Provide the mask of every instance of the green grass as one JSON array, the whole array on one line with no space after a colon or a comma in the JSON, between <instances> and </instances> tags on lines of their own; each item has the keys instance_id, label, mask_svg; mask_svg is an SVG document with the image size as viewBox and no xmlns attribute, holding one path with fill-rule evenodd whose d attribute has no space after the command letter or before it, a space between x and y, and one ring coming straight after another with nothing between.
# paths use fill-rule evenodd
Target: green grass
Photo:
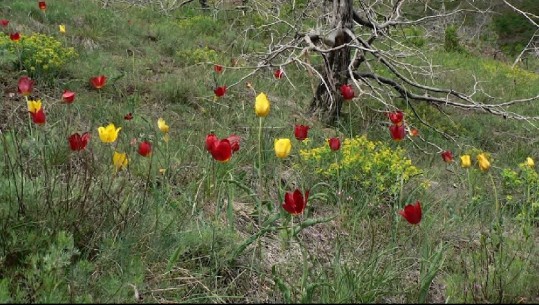
<instances>
[{"instance_id":1,"label":"green grass","mask_svg":"<svg viewBox=\"0 0 539 305\"><path fill-rule=\"evenodd\" d=\"M268 30L259 27L272 20L261 14L246 14L223 6L204 12L194 3L165 14L154 5L144 7L113 1L106 9L97 1L59 1L49 2L45 16L33 2L17 1L0 9L0 18L10 19L10 27L26 35L42 33L60 41L63 47L74 47L78 55L50 74L36 73L34 89L29 99L42 99L48 123L37 127L28 117L25 98L16 93L18 77L29 74L19 65L16 53L1 59L0 85L4 102L0 106L0 277L0 302L119 303L146 302L347 302L536 302L539 290L537 249L539 205L537 169L522 165L528 156L538 161L535 129L525 122L497 118L481 113L415 104L413 109L400 101L392 101L405 111L406 123L418 128L421 136L394 143L389 137L386 117L373 99L356 100L335 126L326 126L305 114L312 97L312 80L301 66L285 66L286 79L274 80L272 69L263 69L232 87L258 63L251 55L266 51L268 43L286 28L281 24ZM442 42L404 39L405 43L429 52L437 73L435 84L467 92L474 84L473 74L482 79L485 91L503 101L539 94L539 74L523 68L511 69L508 64L468 53L446 53ZM351 133L382 145L378 154L359 148L360 162L322 173L318 170L331 167L340 152L323 151L321 160L304 160L299 151L325 146L327 137L347 138ZM205 137L212 131L221 139L235 133L241 137L240 148L226 164L214 161L204 146ZM286 193L296 189L311 190L305 214L292 217L281 208ZM253 110L256 93L267 92L272 111L263 121L261 160L259 164L259 121ZM482 173L475 163L468 170L458 166L459 155L489 152L492 169ZM424 214L420 226L411 226L398 213L404 206L420 200ZM73 133L91 132L91 139L84 151L71 152L66 138ZM96 129L111 123L122 128L115 144L103 144ZM292 155L282 160L275 157L273 140L284 137L292 138ZM112 163L113 151L128 153L128 168L116 172ZM308 141L298 142L293 135L294 123L311 125ZM407 158L421 174L405 180L399 170ZM90 87L89 78L101 74L108 76L107 85L98 91ZM137 155L137 144L144 139L152 142L152 157ZM454 151L455 163L444 164L437 147ZM77 92L72 106L60 102L64 88ZM452 142L420 123L417 116L456 139ZM164 118L170 127L168 142L157 126L157 118ZM212 89L221 84L230 86L225 96L216 100ZM516 106L514 111L536 113L536 104ZM224 65L223 74L214 73L213 63ZM281 18L296 18L285 7ZM310 55L313 65L321 64L320 56ZM67 33L59 34L57 24L65 24ZM487 95L477 95L478 100L488 102ZM133 120L124 120L125 114L133 113ZM342 163L354 156L341 156ZM406 35L421 33L415 28Z\"/></svg>"}]
</instances>

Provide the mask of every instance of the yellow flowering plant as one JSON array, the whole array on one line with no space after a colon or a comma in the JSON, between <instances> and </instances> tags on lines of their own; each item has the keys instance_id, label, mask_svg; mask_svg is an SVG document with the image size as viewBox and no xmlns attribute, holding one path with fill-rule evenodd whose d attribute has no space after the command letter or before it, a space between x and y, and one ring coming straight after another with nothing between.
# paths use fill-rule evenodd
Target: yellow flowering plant
<instances>
[{"instance_id":1,"label":"yellow flowering plant","mask_svg":"<svg viewBox=\"0 0 539 305\"><path fill-rule=\"evenodd\" d=\"M66 64L78 56L78 55L73 47L64 47L62 43L54 37L38 33L28 35L24 35L17 43L11 42L7 36L0 36L0 51L3 49L10 53L20 55L20 61L27 72L31 77L38 76L47 77L59 75Z\"/></svg>"},{"instance_id":2,"label":"yellow flowering plant","mask_svg":"<svg viewBox=\"0 0 539 305\"><path fill-rule=\"evenodd\" d=\"M404 149L400 148L391 149L387 144L368 140L366 136L357 136L359 137L345 139L342 144L339 152L341 155L340 161L336 160L333 152L328 145L324 145L310 149L302 149L299 153L303 161L302 165L307 165L310 171L330 181L337 181L338 174L347 183L363 189L376 192L380 194L394 194L400 190L401 182L406 183L413 177L421 174L421 170L412 164L412 161L406 157Z\"/></svg>"}]
</instances>

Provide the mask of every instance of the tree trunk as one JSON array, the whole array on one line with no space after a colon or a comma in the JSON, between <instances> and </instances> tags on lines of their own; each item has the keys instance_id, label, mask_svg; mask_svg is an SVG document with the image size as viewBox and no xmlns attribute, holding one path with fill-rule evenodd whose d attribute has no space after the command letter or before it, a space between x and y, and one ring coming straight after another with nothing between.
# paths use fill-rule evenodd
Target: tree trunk
<instances>
[{"instance_id":1,"label":"tree trunk","mask_svg":"<svg viewBox=\"0 0 539 305\"><path fill-rule=\"evenodd\" d=\"M351 47L344 47L333 51L326 55L323 55L325 64L322 72L323 80L319 84L310 106L310 113L317 115L326 123L333 124L339 116L342 109L343 99L340 93L339 87L348 82L349 78L348 68L351 62ZM346 29L352 31L353 23L353 10L352 6L353 0L333 0L331 3L333 7L331 26L334 30L333 39L333 45L328 47L334 48L350 42L352 38L343 30Z\"/></svg>"}]
</instances>

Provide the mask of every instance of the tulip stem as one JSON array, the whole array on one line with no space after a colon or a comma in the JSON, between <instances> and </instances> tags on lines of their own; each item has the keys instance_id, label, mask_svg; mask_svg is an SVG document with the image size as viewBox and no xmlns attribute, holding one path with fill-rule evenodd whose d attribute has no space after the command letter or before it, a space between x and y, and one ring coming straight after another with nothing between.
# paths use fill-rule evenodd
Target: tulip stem
<instances>
[{"instance_id":1,"label":"tulip stem","mask_svg":"<svg viewBox=\"0 0 539 305\"><path fill-rule=\"evenodd\" d=\"M347 102L349 103L349 124L350 138L354 137L353 136L352 131L352 111L351 113L352 107L351 109L352 105L351 106L352 102L351 101Z\"/></svg>"},{"instance_id":2,"label":"tulip stem","mask_svg":"<svg viewBox=\"0 0 539 305\"><path fill-rule=\"evenodd\" d=\"M259 141L258 150L258 159L259 157L258 164L258 168L259 188L259 196L262 196L263 189L262 184L263 184L262 171L262 133L263 121L263 117L259 117L259 124L258 143ZM260 230L261 228L262 214L262 210L261 201L259 200L257 201L258 217L258 226ZM260 239L259 242L258 246L260 258L261 258L262 254L261 250Z\"/></svg>"}]
</instances>

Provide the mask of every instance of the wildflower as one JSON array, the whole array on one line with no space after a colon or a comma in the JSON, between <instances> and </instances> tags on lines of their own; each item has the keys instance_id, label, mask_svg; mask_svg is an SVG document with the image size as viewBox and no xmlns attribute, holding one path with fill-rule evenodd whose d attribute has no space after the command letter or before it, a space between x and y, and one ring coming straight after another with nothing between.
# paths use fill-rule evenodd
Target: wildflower
<instances>
[{"instance_id":1,"label":"wildflower","mask_svg":"<svg viewBox=\"0 0 539 305\"><path fill-rule=\"evenodd\" d=\"M26 76L24 76L20 78L18 82L18 93L24 96L26 96L30 95L33 89L33 80Z\"/></svg>"},{"instance_id":2,"label":"wildflower","mask_svg":"<svg viewBox=\"0 0 539 305\"><path fill-rule=\"evenodd\" d=\"M441 156L445 163L451 163L453 160L453 155L451 151L447 150L441 153Z\"/></svg>"},{"instance_id":3,"label":"wildflower","mask_svg":"<svg viewBox=\"0 0 539 305\"><path fill-rule=\"evenodd\" d=\"M258 117L265 117L269 114L270 110L270 103L265 93L261 92L261 93L257 95L255 102L255 112Z\"/></svg>"},{"instance_id":4,"label":"wildflower","mask_svg":"<svg viewBox=\"0 0 539 305\"><path fill-rule=\"evenodd\" d=\"M87 145L90 138L90 133L86 132L82 134L82 136L78 133L73 134L70 136L68 138L69 143L71 150L76 151L84 150Z\"/></svg>"},{"instance_id":5,"label":"wildflower","mask_svg":"<svg viewBox=\"0 0 539 305\"><path fill-rule=\"evenodd\" d=\"M9 23L9 20L5 19L0 19L0 26L5 27L7 27Z\"/></svg>"},{"instance_id":6,"label":"wildflower","mask_svg":"<svg viewBox=\"0 0 539 305\"><path fill-rule=\"evenodd\" d=\"M220 73L222 72L223 68L221 65L215 64L214 67L214 71L219 74Z\"/></svg>"},{"instance_id":7,"label":"wildflower","mask_svg":"<svg viewBox=\"0 0 539 305\"><path fill-rule=\"evenodd\" d=\"M41 100L37 99L39 100L30 100L27 102L28 110L30 113L34 113L38 111L42 108L42 104Z\"/></svg>"},{"instance_id":8,"label":"wildflower","mask_svg":"<svg viewBox=\"0 0 539 305\"><path fill-rule=\"evenodd\" d=\"M531 168L533 168L535 166L534 161L531 157L527 157L526 161L526 165Z\"/></svg>"},{"instance_id":9,"label":"wildflower","mask_svg":"<svg viewBox=\"0 0 539 305\"><path fill-rule=\"evenodd\" d=\"M328 140L328 142L329 146L332 151L338 151L340 149L341 143L339 138L335 137Z\"/></svg>"},{"instance_id":10,"label":"wildflower","mask_svg":"<svg viewBox=\"0 0 539 305\"><path fill-rule=\"evenodd\" d=\"M67 33L66 32L66 29L64 24L60 24L59 27L59 32L63 34Z\"/></svg>"},{"instance_id":11,"label":"wildflower","mask_svg":"<svg viewBox=\"0 0 539 305\"><path fill-rule=\"evenodd\" d=\"M94 87L96 89L100 89L105 86L107 78L105 75L99 75L101 76L97 76L90 78L90 82L93 88Z\"/></svg>"},{"instance_id":12,"label":"wildflower","mask_svg":"<svg viewBox=\"0 0 539 305\"><path fill-rule=\"evenodd\" d=\"M129 113L124 116L124 120L127 120L128 121L133 119L133 116L131 112Z\"/></svg>"},{"instance_id":13,"label":"wildflower","mask_svg":"<svg viewBox=\"0 0 539 305\"><path fill-rule=\"evenodd\" d=\"M214 94L215 92L216 97L220 97L224 96L227 90L227 88L225 84L224 86L220 86L214 89Z\"/></svg>"},{"instance_id":14,"label":"wildflower","mask_svg":"<svg viewBox=\"0 0 539 305\"><path fill-rule=\"evenodd\" d=\"M405 125L391 125L389 128L391 136L394 140L399 141L403 139L404 139L406 132L404 126Z\"/></svg>"},{"instance_id":15,"label":"wildflower","mask_svg":"<svg viewBox=\"0 0 539 305\"><path fill-rule=\"evenodd\" d=\"M150 155L152 150L151 143L147 141L144 141L140 143L138 148L138 152L141 156L146 157Z\"/></svg>"},{"instance_id":16,"label":"wildflower","mask_svg":"<svg viewBox=\"0 0 539 305\"><path fill-rule=\"evenodd\" d=\"M46 2L44 1L39 1L38 4L40 10L44 12L46 9Z\"/></svg>"},{"instance_id":17,"label":"wildflower","mask_svg":"<svg viewBox=\"0 0 539 305\"><path fill-rule=\"evenodd\" d=\"M392 123L396 125L400 125L402 124L404 115L402 111L398 110L398 111L388 113L388 116Z\"/></svg>"},{"instance_id":18,"label":"wildflower","mask_svg":"<svg viewBox=\"0 0 539 305\"><path fill-rule=\"evenodd\" d=\"M354 98L354 91L351 85L347 84L344 84L340 86L340 91L342 96L345 100L349 100Z\"/></svg>"},{"instance_id":19,"label":"wildflower","mask_svg":"<svg viewBox=\"0 0 539 305\"><path fill-rule=\"evenodd\" d=\"M127 167L128 163L127 153L120 153L116 151L115 151L113 155L113 163L116 168L116 170L120 170L123 168Z\"/></svg>"},{"instance_id":20,"label":"wildflower","mask_svg":"<svg viewBox=\"0 0 539 305\"><path fill-rule=\"evenodd\" d=\"M274 142L274 149L277 157L281 158L285 158L290 154L291 148L292 147L290 139L286 138L282 138L280 139L276 139Z\"/></svg>"},{"instance_id":21,"label":"wildflower","mask_svg":"<svg viewBox=\"0 0 539 305\"><path fill-rule=\"evenodd\" d=\"M64 102L70 104L74 101L75 96L75 92L69 91L70 90L65 90L62 96Z\"/></svg>"},{"instance_id":22,"label":"wildflower","mask_svg":"<svg viewBox=\"0 0 539 305\"><path fill-rule=\"evenodd\" d=\"M217 136L215 134L211 133L212 134L208 134L206 137L205 147L207 151L211 152L211 151L216 143L219 141Z\"/></svg>"},{"instance_id":23,"label":"wildflower","mask_svg":"<svg viewBox=\"0 0 539 305\"><path fill-rule=\"evenodd\" d=\"M418 136L419 132L418 129L414 128L413 127L410 131L410 135L414 137L417 136Z\"/></svg>"},{"instance_id":24,"label":"wildflower","mask_svg":"<svg viewBox=\"0 0 539 305\"><path fill-rule=\"evenodd\" d=\"M10 40L15 41L13 42L18 42L20 39L20 34L17 32L13 33L11 33L10 36Z\"/></svg>"},{"instance_id":25,"label":"wildflower","mask_svg":"<svg viewBox=\"0 0 539 305\"><path fill-rule=\"evenodd\" d=\"M237 135L236 135L233 134L226 138L229 142L233 153L239 150L240 146L240 140L241 138Z\"/></svg>"},{"instance_id":26,"label":"wildflower","mask_svg":"<svg viewBox=\"0 0 539 305\"><path fill-rule=\"evenodd\" d=\"M159 118L157 123L159 128L161 132L166 133L170 132L169 131L169 124L168 126L163 118Z\"/></svg>"},{"instance_id":27,"label":"wildflower","mask_svg":"<svg viewBox=\"0 0 539 305\"><path fill-rule=\"evenodd\" d=\"M295 125L294 134L296 138L298 141L302 141L306 139L308 136L308 131L310 127L306 125Z\"/></svg>"},{"instance_id":28,"label":"wildflower","mask_svg":"<svg viewBox=\"0 0 539 305\"><path fill-rule=\"evenodd\" d=\"M120 130L121 130L121 127L116 128L114 124L110 123L108 126L104 127L99 127L98 130L99 135L100 139L103 143L110 143L115 142L117 138Z\"/></svg>"},{"instance_id":29,"label":"wildflower","mask_svg":"<svg viewBox=\"0 0 539 305\"><path fill-rule=\"evenodd\" d=\"M214 159L220 162L224 163L229 161L232 155L232 148L228 139L221 139L223 140L216 141L210 151L211 154Z\"/></svg>"},{"instance_id":30,"label":"wildflower","mask_svg":"<svg viewBox=\"0 0 539 305\"><path fill-rule=\"evenodd\" d=\"M285 201L282 207L289 213L295 216L296 215L302 214L306 206L309 194L309 191L305 191L305 197L298 188L292 193L286 191L285 197Z\"/></svg>"},{"instance_id":31,"label":"wildflower","mask_svg":"<svg viewBox=\"0 0 539 305\"><path fill-rule=\"evenodd\" d=\"M479 166L479 168L483 171L488 171L491 165L488 159L484 153L482 153L478 155L477 158Z\"/></svg>"},{"instance_id":32,"label":"wildflower","mask_svg":"<svg viewBox=\"0 0 539 305\"><path fill-rule=\"evenodd\" d=\"M283 70L279 69L276 69L274 72L274 77L277 79L281 79L284 73Z\"/></svg>"},{"instance_id":33,"label":"wildflower","mask_svg":"<svg viewBox=\"0 0 539 305\"><path fill-rule=\"evenodd\" d=\"M420 202L416 200L416 203L412 205L413 204L409 204L405 206L403 210L399 211L399 214L403 216L410 224L418 224L421 220L422 216L422 212Z\"/></svg>"},{"instance_id":34,"label":"wildflower","mask_svg":"<svg viewBox=\"0 0 539 305\"><path fill-rule=\"evenodd\" d=\"M472 167L471 166L471 159L470 155L463 155L460 157L461 163L461 167L466 168Z\"/></svg>"},{"instance_id":35,"label":"wildflower","mask_svg":"<svg viewBox=\"0 0 539 305\"><path fill-rule=\"evenodd\" d=\"M34 112L30 112L31 118L32 116L32 121L36 124L41 125L45 123L46 121L46 117L43 108L39 108L38 110Z\"/></svg>"}]
</instances>

